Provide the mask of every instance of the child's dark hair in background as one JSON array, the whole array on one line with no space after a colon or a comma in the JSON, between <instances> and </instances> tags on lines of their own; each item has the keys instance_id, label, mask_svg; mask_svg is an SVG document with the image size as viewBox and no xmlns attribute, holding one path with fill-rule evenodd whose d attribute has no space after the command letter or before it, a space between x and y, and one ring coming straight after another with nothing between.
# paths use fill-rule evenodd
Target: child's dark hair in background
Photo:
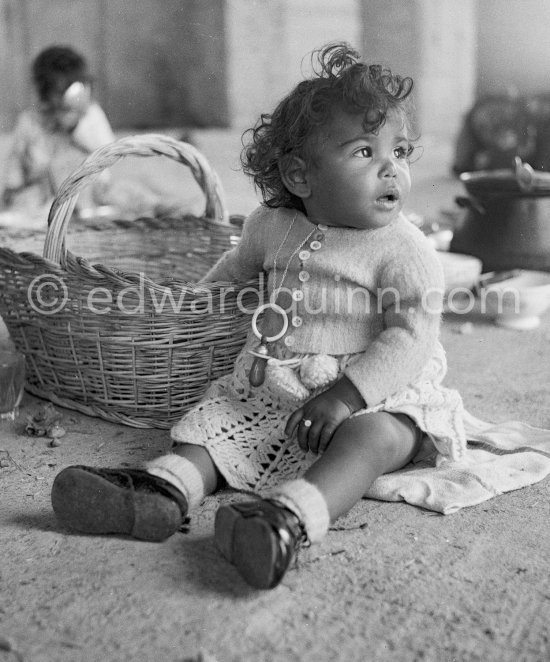
<instances>
[{"instance_id":1,"label":"child's dark hair in background","mask_svg":"<svg viewBox=\"0 0 550 662\"><path fill-rule=\"evenodd\" d=\"M294 195L285 187L280 174L281 164L287 156L299 156L314 166L317 145L324 139L322 129L329 124L336 110L363 115L363 127L367 133L376 132L386 120L388 112L394 111L402 115L409 129L411 128L413 107L409 96L413 87L413 80L409 77L402 77L379 65L366 65L360 62L358 53L337 43L313 53L312 64L317 76L300 82L277 106L272 114L262 114L256 126L246 132L251 136L241 155L241 161L244 172L251 177L261 193L265 204L270 207L287 207L305 211L302 199Z\"/></svg>"},{"instance_id":2,"label":"child's dark hair in background","mask_svg":"<svg viewBox=\"0 0 550 662\"><path fill-rule=\"evenodd\" d=\"M91 78L85 58L68 46L52 46L39 53L32 65L32 77L38 97L43 102L49 101L52 95L63 94L68 87L74 82L91 83Z\"/></svg>"}]
</instances>

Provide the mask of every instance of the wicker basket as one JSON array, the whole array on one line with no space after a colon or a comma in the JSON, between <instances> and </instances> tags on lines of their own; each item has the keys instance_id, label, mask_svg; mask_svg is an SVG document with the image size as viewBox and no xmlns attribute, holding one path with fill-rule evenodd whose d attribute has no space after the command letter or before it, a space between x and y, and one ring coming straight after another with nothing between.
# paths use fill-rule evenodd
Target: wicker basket
<instances>
[{"instance_id":1,"label":"wicker basket","mask_svg":"<svg viewBox=\"0 0 550 662\"><path fill-rule=\"evenodd\" d=\"M121 139L93 153L61 186L50 212L43 256L0 248L0 313L18 349L26 355L26 390L59 405L135 427L168 428L201 397L210 382L229 371L244 342L251 318L245 311L253 309L258 298L252 283L209 283L194 285L222 253L238 241L240 228L229 221L219 180L202 155L190 145L160 135L148 134ZM207 199L203 217L141 219L84 224L73 218L71 233L67 233L79 191L93 180L94 176L126 155L149 156L163 155L189 167ZM78 257L66 248L66 242L84 247L91 258Z\"/></svg>"}]
</instances>

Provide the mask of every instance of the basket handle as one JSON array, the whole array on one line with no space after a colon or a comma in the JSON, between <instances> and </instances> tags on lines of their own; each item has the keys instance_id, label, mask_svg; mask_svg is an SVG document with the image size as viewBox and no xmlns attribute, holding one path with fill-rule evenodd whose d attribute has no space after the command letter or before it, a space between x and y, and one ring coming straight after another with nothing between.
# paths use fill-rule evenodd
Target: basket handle
<instances>
[{"instance_id":1,"label":"basket handle","mask_svg":"<svg viewBox=\"0 0 550 662\"><path fill-rule=\"evenodd\" d=\"M218 176L201 153L194 146L160 134L142 134L122 138L106 145L91 153L86 159L60 186L51 207L48 218L48 224L43 253L44 257L66 268L66 255L65 240L67 229L75 207L79 192L92 181L103 170L113 165L124 156L165 156L189 167L193 175L206 197L205 216L208 221L215 224L230 225L223 188Z\"/></svg>"}]
</instances>

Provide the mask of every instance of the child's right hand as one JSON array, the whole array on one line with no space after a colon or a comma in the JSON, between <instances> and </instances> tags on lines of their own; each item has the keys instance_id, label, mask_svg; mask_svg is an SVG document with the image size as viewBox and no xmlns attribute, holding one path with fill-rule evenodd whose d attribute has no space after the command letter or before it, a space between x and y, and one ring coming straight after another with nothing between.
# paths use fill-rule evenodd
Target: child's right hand
<instances>
[{"instance_id":1,"label":"child's right hand","mask_svg":"<svg viewBox=\"0 0 550 662\"><path fill-rule=\"evenodd\" d=\"M366 403L353 383L344 375L327 390L308 401L289 417L285 430L287 436L297 435L298 444L304 452L310 451L317 454L324 452L330 443L334 433L343 421L347 419L355 412L365 407Z\"/></svg>"}]
</instances>

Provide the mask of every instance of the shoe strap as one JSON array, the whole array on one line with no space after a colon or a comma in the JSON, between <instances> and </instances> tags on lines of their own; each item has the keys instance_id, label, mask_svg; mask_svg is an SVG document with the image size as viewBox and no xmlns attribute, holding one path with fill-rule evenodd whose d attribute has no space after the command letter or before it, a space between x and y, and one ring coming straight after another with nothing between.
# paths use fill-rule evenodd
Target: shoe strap
<instances>
[{"instance_id":1,"label":"shoe strap","mask_svg":"<svg viewBox=\"0 0 550 662\"><path fill-rule=\"evenodd\" d=\"M234 508L245 518L261 517L272 529L276 539L278 552L273 567L273 578L271 588L279 583L292 561L298 548L308 542L304 527L296 514L274 499L260 500L233 504Z\"/></svg>"},{"instance_id":2,"label":"shoe strap","mask_svg":"<svg viewBox=\"0 0 550 662\"><path fill-rule=\"evenodd\" d=\"M132 486L134 490L139 489L139 483L145 484L167 497L176 502L180 509L182 514L182 520L184 520L188 512L188 504L184 494L170 483L162 478L149 473L147 471L139 469L121 469L120 472L129 476L132 482Z\"/></svg>"}]
</instances>

